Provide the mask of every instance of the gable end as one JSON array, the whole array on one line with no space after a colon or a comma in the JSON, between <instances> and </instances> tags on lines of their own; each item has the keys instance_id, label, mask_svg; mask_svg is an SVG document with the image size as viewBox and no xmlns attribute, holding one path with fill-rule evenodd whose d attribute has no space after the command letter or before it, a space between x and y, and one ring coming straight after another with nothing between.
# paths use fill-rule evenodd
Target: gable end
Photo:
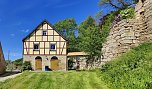
<instances>
[{"instance_id":1,"label":"gable end","mask_svg":"<svg viewBox=\"0 0 152 89\"><path fill-rule=\"evenodd\" d=\"M56 29L56 28L46 20L45 20L41 22L33 31L29 33L30 34L25 37L25 39L24 37L22 41L24 42L24 41L33 34L31 33L35 33L33 32L38 30L39 29L36 29L44 23L46 23L52 27L54 31L55 30L64 40L69 41L57 30Z\"/></svg>"}]
</instances>

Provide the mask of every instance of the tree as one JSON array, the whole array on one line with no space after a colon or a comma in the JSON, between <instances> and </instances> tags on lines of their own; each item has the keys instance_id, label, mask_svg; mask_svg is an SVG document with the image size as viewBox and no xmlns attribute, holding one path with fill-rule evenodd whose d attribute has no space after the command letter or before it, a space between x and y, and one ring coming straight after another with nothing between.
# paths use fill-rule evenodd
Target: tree
<instances>
[{"instance_id":1,"label":"tree","mask_svg":"<svg viewBox=\"0 0 152 89\"><path fill-rule=\"evenodd\" d=\"M85 21L80 24L79 31L79 38L78 36L79 40L79 48L80 50L85 52L89 54L89 60L88 58L89 64L94 62L96 59L96 58L100 58L101 54L102 41L101 39L102 35L101 30L99 27L99 26L96 25L96 23L95 19L90 16L85 20Z\"/></svg>"},{"instance_id":2,"label":"tree","mask_svg":"<svg viewBox=\"0 0 152 89\"><path fill-rule=\"evenodd\" d=\"M96 26L96 22L95 19L90 16L88 16L86 20L81 23L79 27L80 31L83 30L88 29L86 28L91 27Z\"/></svg>"},{"instance_id":3,"label":"tree","mask_svg":"<svg viewBox=\"0 0 152 89\"><path fill-rule=\"evenodd\" d=\"M90 46L90 39L91 33L91 29L88 28L95 27L96 25L96 23L94 19L90 16L85 20L85 21L80 24L79 29L79 34L78 38L79 42L79 47L78 47L81 51L88 52L89 52L88 48L89 49L88 47Z\"/></svg>"},{"instance_id":4,"label":"tree","mask_svg":"<svg viewBox=\"0 0 152 89\"><path fill-rule=\"evenodd\" d=\"M135 0L100 0L99 2L99 6L109 5L114 8L120 10L125 9L129 6L135 3L137 1Z\"/></svg>"},{"instance_id":5,"label":"tree","mask_svg":"<svg viewBox=\"0 0 152 89\"><path fill-rule=\"evenodd\" d=\"M135 5L138 1L139 0L100 0L99 3L99 7L100 7L105 10L106 9L108 10L104 11L99 11L96 15L97 19L99 19L105 16L106 15L112 13L110 12L114 12L114 11L119 13L120 11L128 8L129 7L134 7Z\"/></svg>"},{"instance_id":6,"label":"tree","mask_svg":"<svg viewBox=\"0 0 152 89\"><path fill-rule=\"evenodd\" d=\"M58 22L54 24L54 26L61 34L67 38L69 44L68 45L68 52L78 51L77 46L77 39L75 33L75 32L77 29L77 25L75 19L71 18L67 19L65 19Z\"/></svg>"},{"instance_id":7,"label":"tree","mask_svg":"<svg viewBox=\"0 0 152 89\"><path fill-rule=\"evenodd\" d=\"M60 33L66 37L67 37L68 33L77 29L77 25L75 19L71 18L67 18L69 19L66 19L59 21L54 24L54 26Z\"/></svg>"},{"instance_id":8,"label":"tree","mask_svg":"<svg viewBox=\"0 0 152 89\"><path fill-rule=\"evenodd\" d=\"M23 63L23 58L19 58L21 59L18 59L14 61L13 62L14 65L22 65Z\"/></svg>"},{"instance_id":9,"label":"tree","mask_svg":"<svg viewBox=\"0 0 152 89\"><path fill-rule=\"evenodd\" d=\"M7 69L8 70L12 71L13 69L13 65L11 60L5 60Z\"/></svg>"}]
</instances>

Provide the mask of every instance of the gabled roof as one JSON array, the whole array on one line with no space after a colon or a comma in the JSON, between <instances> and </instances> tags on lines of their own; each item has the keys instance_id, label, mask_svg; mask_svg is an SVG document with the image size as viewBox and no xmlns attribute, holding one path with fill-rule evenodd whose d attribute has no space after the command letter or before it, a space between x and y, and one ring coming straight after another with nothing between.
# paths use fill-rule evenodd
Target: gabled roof
<instances>
[{"instance_id":1,"label":"gabled roof","mask_svg":"<svg viewBox=\"0 0 152 89\"><path fill-rule=\"evenodd\" d=\"M54 26L45 19L45 20L40 23L33 31L29 33L30 34L25 37L25 39L24 37L22 41L24 41L30 36L31 36L32 33L38 30L37 28L43 24L44 23L46 23L52 27L53 29L54 30L65 40L67 41L67 39L57 30L56 29Z\"/></svg>"}]
</instances>

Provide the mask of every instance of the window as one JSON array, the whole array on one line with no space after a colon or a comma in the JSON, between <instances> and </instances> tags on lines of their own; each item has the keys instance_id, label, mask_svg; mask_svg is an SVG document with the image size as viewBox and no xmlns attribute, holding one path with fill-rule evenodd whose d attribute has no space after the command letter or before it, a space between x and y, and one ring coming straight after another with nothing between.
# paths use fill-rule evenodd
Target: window
<instances>
[{"instance_id":1,"label":"window","mask_svg":"<svg viewBox=\"0 0 152 89\"><path fill-rule=\"evenodd\" d=\"M34 44L34 50L37 51L39 50L39 44Z\"/></svg>"},{"instance_id":2,"label":"window","mask_svg":"<svg viewBox=\"0 0 152 89\"><path fill-rule=\"evenodd\" d=\"M50 49L51 51L55 51L56 49L56 44L50 44Z\"/></svg>"},{"instance_id":3,"label":"window","mask_svg":"<svg viewBox=\"0 0 152 89\"><path fill-rule=\"evenodd\" d=\"M47 36L47 31L43 31L43 36Z\"/></svg>"},{"instance_id":4,"label":"window","mask_svg":"<svg viewBox=\"0 0 152 89\"><path fill-rule=\"evenodd\" d=\"M143 4L145 1L145 0L141 0Z\"/></svg>"}]
</instances>

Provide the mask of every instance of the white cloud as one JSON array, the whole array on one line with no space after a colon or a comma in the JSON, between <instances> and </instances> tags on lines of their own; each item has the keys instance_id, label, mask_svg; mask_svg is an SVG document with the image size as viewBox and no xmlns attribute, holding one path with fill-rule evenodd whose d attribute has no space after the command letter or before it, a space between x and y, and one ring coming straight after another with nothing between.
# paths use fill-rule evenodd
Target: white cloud
<instances>
[{"instance_id":1,"label":"white cloud","mask_svg":"<svg viewBox=\"0 0 152 89\"><path fill-rule=\"evenodd\" d=\"M27 30L21 30L22 32L27 33L29 32L29 29L25 29Z\"/></svg>"}]
</instances>

